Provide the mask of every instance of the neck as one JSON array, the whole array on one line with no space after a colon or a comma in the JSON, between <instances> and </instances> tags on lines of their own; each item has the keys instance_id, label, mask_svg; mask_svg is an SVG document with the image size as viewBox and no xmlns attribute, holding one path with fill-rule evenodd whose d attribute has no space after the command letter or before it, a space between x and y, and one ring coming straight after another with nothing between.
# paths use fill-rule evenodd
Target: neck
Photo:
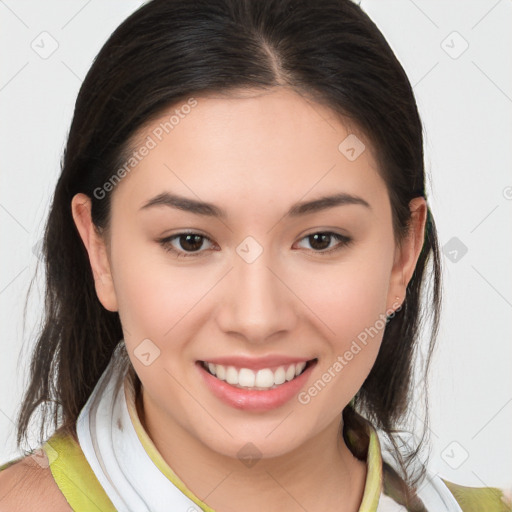
<instances>
[{"instance_id":1,"label":"neck","mask_svg":"<svg viewBox=\"0 0 512 512\"><path fill-rule=\"evenodd\" d=\"M164 460L195 495L218 512L274 510L301 511L310 510L357 512L363 495L366 477L366 464L355 457L345 443L340 433L342 426L341 415L326 428L308 441L290 452L277 457L259 459L254 465L246 466L239 460L217 453L166 416L164 422L161 414L142 391L137 394L137 411L141 423Z\"/></svg>"}]
</instances>

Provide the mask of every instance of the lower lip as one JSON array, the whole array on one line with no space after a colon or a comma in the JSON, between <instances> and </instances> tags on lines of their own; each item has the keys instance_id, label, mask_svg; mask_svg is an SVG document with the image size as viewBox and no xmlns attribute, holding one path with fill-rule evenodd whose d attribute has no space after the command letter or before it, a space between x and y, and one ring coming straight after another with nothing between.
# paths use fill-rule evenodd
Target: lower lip
<instances>
[{"instance_id":1,"label":"lower lip","mask_svg":"<svg viewBox=\"0 0 512 512\"><path fill-rule=\"evenodd\" d=\"M243 389L232 386L226 382L219 379L210 374L203 366L201 362L197 362L196 364L207 386L213 394L225 403L234 408L238 409L256 411L266 411L274 409L283 405L293 398L305 384L312 370L316 364L315 360L297 377L280 385L276 388L267 390L259 390Z\"/></svg>"}]
</instances>

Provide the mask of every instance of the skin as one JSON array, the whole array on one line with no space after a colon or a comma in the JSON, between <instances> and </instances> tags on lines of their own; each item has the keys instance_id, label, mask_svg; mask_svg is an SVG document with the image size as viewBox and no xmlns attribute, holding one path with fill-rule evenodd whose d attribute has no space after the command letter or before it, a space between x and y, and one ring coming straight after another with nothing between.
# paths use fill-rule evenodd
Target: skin
<instances>
[{"instance_id":1,"label":"skin","mask_svg":"<svg viewBox=\"0 0 512 512\"><path fill-rule=\"evenodd\" d=\"M277 409L258 413L234 409L215 398L201 380L194 362L220 356L284 354L319 360L303 390L307 390L348 349L357 335L401 304L422 246L426 214L426 200L417 197L410 204L412 219L409 235L401 246L395 244L389 198L368 141L358 134L367 149L352 162L337 147L351 132L332 111L285 88L226 96L197 97L198 105L114 188L110 229L101 236L91 222L89 197L79 193L71 201L74 221L90 257L98 298L106 309L119 312L129 355L143 387L139 413L145 428L164 459L195 494L216 510L227 512L237 510L358 510L364 489L367 465L355 458L338 434L342 411L362 385L376 360L383 333L382 329L306 406L293 399ZM140 210L145 201L165 191L213 203L228 211L223 221L162 206ZM291 205L337 192L346 192L363 198L372 206L344 205L296 218L282 217ZM163 249L158 240L190 229L206 236L193 257L179 258ZM261 245L263 253L250 265L235 250L248 235ZM159 348L161 354L148 367L141 363L133 351L146 338ZM248 469L237 459L237 451L251 441L263 455L257 464ZM354 242L342 247L334 237L323 246L306 236L325 231L348 235ZM133 145L136 149L169 113L137 132ZM171 242L174 249L193 252L183 239ZM326 246L341 249L321 256Z\"/></svg>"},{"instance_id":2,"label":"skin","mask_svg":"<svg viewBox=\"0 0 512 512\"><path fill-rule=\"evenodd\" d=\"M0 512L22 511L35 510L42 512L72 512L73 510L58 487L47 463L42 465L40 458L38 463L32 456L28 456L0 472Z\"/></svg>"}]
</instances>

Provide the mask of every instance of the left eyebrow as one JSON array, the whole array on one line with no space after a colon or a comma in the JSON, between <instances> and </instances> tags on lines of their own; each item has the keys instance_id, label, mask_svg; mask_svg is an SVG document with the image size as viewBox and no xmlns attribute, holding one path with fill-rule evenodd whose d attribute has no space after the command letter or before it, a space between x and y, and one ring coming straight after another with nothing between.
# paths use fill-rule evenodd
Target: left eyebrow
<instances>
[{"instance_id":1,"label":"left eyebrow","mask_svg":"<svg viewBox=\"0 0 512 512\"><path fill-rule=\"evenodd\" d=\"M140 209L141 210L157 206L167 206L189 212L194 214L224 219L228 217L226 211L219 207L211 203L196 200L182 196L177 195L164 192L147 201ZM339 193L334 195L326 196L311 201L295 203L290 208L284 217L296 217L343 205L361 205L371 210L370 204L361 197L346 193Z\"/></svg>"},{"instance_id":2,"label":"left eyebrow","mask_svg":"<svg viewBox=\"0 0 512 512\"><path fill-rule=\"evenodd\" d=\"M371 210L370 204L361 197L346 193L340 193L329 196L325 196L315 200L307 202L300 202L293 205L286 214L285 216L295 217L316 212L337 206L348 205L361 205Z\"/></svg>"}]
</instances>

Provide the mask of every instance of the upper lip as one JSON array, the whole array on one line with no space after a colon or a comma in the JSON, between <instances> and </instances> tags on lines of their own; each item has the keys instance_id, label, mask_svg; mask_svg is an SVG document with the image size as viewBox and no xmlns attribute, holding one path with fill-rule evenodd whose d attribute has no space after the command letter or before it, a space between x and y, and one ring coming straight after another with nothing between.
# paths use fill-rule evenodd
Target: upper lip
<instances>
[{"instance_id":1,"label":"upper lip","mask_svg":"<svg viewBox=\"0 0 512 512\"><path fill-rule=\"evenodd\" d=\"M268 355L268 356L256 358L255 357L241 356L215 357L201 360L208 363L219 364L225 366L232 366L236 368L246 368L254 370L282 366L304 362L307 362L315 358L295 357L283 355Z\"/></svg>"}]
</instances>

